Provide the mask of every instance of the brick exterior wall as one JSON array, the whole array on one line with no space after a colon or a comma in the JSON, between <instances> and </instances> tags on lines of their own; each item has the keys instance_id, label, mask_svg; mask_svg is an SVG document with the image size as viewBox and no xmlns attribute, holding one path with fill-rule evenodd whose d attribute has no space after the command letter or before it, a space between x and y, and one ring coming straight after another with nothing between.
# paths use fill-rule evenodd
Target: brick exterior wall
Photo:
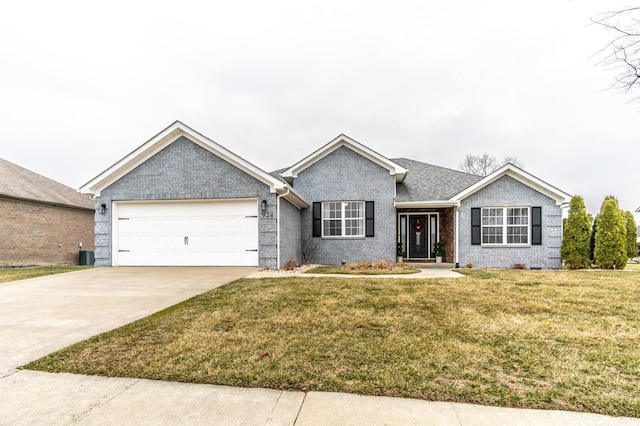
<instances>
[{"instance_id":1,"label":"brick exterior wall","mask_svg":"<svg viewBox=\"0 0 640 426\"><path fill-rule=\"evenodd\" d=\"M270 268L277 268L277 252L276 237L277 227L275 211L276 195L271 193L268 186L185 137L181 137L120 179L102 191L100 197L96 199L96 207L102 204L107 204L107 211L105 215L95 214L95 258L96 266L111 266L112 202L128 200L166 200L248 198L257 198L259 202L267 199L268 207L267 214L263 215L258 212L259 240L259 266Z\"/></svg>"},{"instance_id":2,"label":"brick exterior wall","mask_svg":"<svg viewBox=\"0 0 640 426\"><path fill-rule=\"evenodd\" d=\"M79 250L79 242L83 243L82 250L93 250L94 246L93 217L93 210L76 209L5 198L0 198L0 265L7 266L64 264L78 264Z\"/></svg>"},{"instance_id":3,"label":"brick exterior wall","mask_svg":"<svg viewBox=\"0 0 640 426\"><path fill-rule=\"evenodd\" d=\"M385 169L344 146L335 150L301 172L293 181L294 188L307 202L342 201L374 201L374 218L375 236L367 238L312 238L312 208L302 210L302 241L306 241L314 248L315 256L307 261L324 264L337 265L343 261L347 262L388 260L395 263L396 212L393 203L395 192L395 178Z\"/></svg>"},{"instance_id":4,"label":"brick exterior wall","mask_svg":"<svg viewBox=\"0 0 640 426\"><path fill-rule=\"evenodd\" d=\"M284 199L280 199L280 263L279 268L282 268L287 261L294 258L298 264L302 263L301 246L301 234L302 230L301 223L301 213L297 208Z\"/></svg>"},{"instance_id":5,"label":"brick exterior wall","mask_svg":"<svg viewBox=\"0 0 640 426\"><path fill-rule=\"evenodd\" d=\"M511 268L517 263L523 264L528 268L561 269L560 251L562 236L562 209L550 198L508 176L504 176L488 186L473 194L461 202L459 216L459 261L461 268L470 263L475 267ZM471 245L471 208L478 207L506 207L515 206L542 207L542 245L518 247L510 246L496 247L476 245Z\"/></svg>"}]
</instances>

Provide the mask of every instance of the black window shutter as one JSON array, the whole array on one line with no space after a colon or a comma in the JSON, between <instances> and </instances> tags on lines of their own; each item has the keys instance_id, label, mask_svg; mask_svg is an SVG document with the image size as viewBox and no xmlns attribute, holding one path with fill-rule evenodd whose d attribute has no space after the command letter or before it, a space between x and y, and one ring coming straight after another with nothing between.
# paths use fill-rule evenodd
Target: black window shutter
<instances>
[{"instance_id":1,"label":"black window shutter","mask_svg":"<svg viewBox=\"0 0 640 426\"><path fill-rule=\"evenodd\" d=\"M374 237L374 201L365 201L365 237Z\"/></svg>"},{"instance_id":2,"label":"black window shutter","mask_svg":"<svg viewBox=\"0 0 640 426\"><path fill-rule=\"evenodd\" d=\"M321 208L321 202L313 202L312 213L312 237L321 237L322 233L321 232L322 213Z\"/></svg>"},{"instance_id":3,"label":"black window shutter","mask_svg":"<svg viewBox=\"0 0 640 426\"><path fill-rule=\"evenodd\" d=\"M481 208L471 208L471 245L481 245Z\"/></svg>"},{"instance_id":4,"label":"black window shutter","mask_svg":"<svg viewBox=\"0 0 640 426\"><path fill-rule=\"evenodd\" d=\"M532 207L532 240L531 245L542 245L542 222L541 207Z\"/></svg>"}]
</instances>

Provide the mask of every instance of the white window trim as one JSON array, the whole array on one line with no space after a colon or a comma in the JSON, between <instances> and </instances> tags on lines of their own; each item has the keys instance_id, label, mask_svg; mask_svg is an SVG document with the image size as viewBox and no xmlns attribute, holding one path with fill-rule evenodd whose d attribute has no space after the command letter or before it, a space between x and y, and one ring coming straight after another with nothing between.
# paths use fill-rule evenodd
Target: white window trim
<instances>
[{"instance_id":1,"label":"white window trim","mask_svg":"<svg viewBox=\"0 0 640 426\"><path fill-rule=\"evenodd\" d=\"M339 200L335 201L326 201L321 203L321 234L322 238L336 239L353 238L365 238L366 230L366 205L365 201L357 200ZM339 220L335 218L324 218L325 206L330 203L340 203L341 207L341 215L340 219L341 223L340 227L341 233L340 235L325 235L325 221ZM357 203L361 204L362 218L346 218L345 211L347 203ZM345 233L347 220L360 220L362 223L362 233L357 235L346 235Z\"/></svg>"},{"instance_id":2,"label":"white window trim","mask_svg":"<svg viewBox=\"0 0 640 426\"><path fill-rule=\"evenodd\" d=\"M531 246L532 230L532 210L531 206L487 206L481 208L481 223L480 238L482 246L505 247L524 247ZM507 243L507 230L509 226L526 226L524 225L508 225L507 216L507 210L517 208L522 209L527 208L527 243ZM494 228L499 227L494 225L482 225L483 212L489 209L495 209L502 210L502 214L503 222L501 226L502 228L503 243L485 243L483 230L486 228Z\"/></svg>"}]
</instances>

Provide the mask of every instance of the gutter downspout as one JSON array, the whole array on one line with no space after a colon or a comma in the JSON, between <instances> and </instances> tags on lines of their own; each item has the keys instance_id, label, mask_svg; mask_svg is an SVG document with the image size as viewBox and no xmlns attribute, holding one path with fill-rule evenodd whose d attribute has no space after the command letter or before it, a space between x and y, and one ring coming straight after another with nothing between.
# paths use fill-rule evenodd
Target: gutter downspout
<instances>
[{"instance_id":1,"label":"gutter downspout","mask_svg":"<svg viewBox=\"0 0 640 426\"><path fill-rule=\"evenodd\" d=\"M456 269L457 268L459 268L459 207L456 207L455 214L455 258L454 260Z\"/></svg>"},{"instance_id":2,"label":"gutter downspout","mask_svg":"<svg viewBox=\"0 0 640 426\"><path fill-rule=\"evenodd\" d=\"M281 247L280 240L281 236L280 229L280 200L281 198L290 194L290 190L291 189L287 188L286 192L277 196L276 203L276 210L277 232L277 269L280 269L280 263L281 259L280 248Z\"/></svg>"}]
</instances>

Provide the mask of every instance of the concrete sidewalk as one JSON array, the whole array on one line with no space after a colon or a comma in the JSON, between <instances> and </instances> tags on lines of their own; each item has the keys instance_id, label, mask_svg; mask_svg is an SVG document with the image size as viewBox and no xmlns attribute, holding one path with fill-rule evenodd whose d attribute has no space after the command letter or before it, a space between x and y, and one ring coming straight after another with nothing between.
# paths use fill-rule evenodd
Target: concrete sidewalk
<instances>
[{"instance_id":1,"label":"concrete sidewalk","mask_svg":"<svg viewBox=\"0 0 640 426\"><path fill-rule=\"evenodd\" d=\"M319 392L292 392L264 389L250 389L211 385L199 385L138 379L112 378L66 374L53 374L29 371L20 371L0 380L0 424L7 425L267 425L349 425L353 426L390 425L551 425L616 426L640 424L640 419L619 418L583 413L490 407L468 404L441 402L430 402L421 400Z\"/></svg>"},{"instance_id":2,"label":"concrete sidewalk","mask_svg":"<svg viewBox=\"0 0 640 426\"><path fill-rule=\"evenodd\" d=\"M21 365L76 342L143 317L208 290L255 272L257 268L100 268L9 283L0 285L0 425L155 425L159 424L194 425L454 425L640 425L640 419L620 418L573 412L515 409L409 399L317 392L290 392L266 389L250 389L123 378L111 378L66 374L54 374L16 369Z\"/></svg>"},{"instance_id":3,"label":"concrete sidewalk","mask_svg":"<svg viewBox=\"0 0 640 426\"><path fill-rule=\"evenodd\" d=\"M411 274L397 274L375 275L361 275L339 274L313 274L307 273L302 270L287 271L281 270L270 270L267 269L251 273L246 278L254 279L261 278L278 278L295 276L298 277L326 277L349 278L361 278L404 279L421 279L444 278L463 278L467 276L449 269L420 269L420 272Z\"/></svg>"}]
</instances>

